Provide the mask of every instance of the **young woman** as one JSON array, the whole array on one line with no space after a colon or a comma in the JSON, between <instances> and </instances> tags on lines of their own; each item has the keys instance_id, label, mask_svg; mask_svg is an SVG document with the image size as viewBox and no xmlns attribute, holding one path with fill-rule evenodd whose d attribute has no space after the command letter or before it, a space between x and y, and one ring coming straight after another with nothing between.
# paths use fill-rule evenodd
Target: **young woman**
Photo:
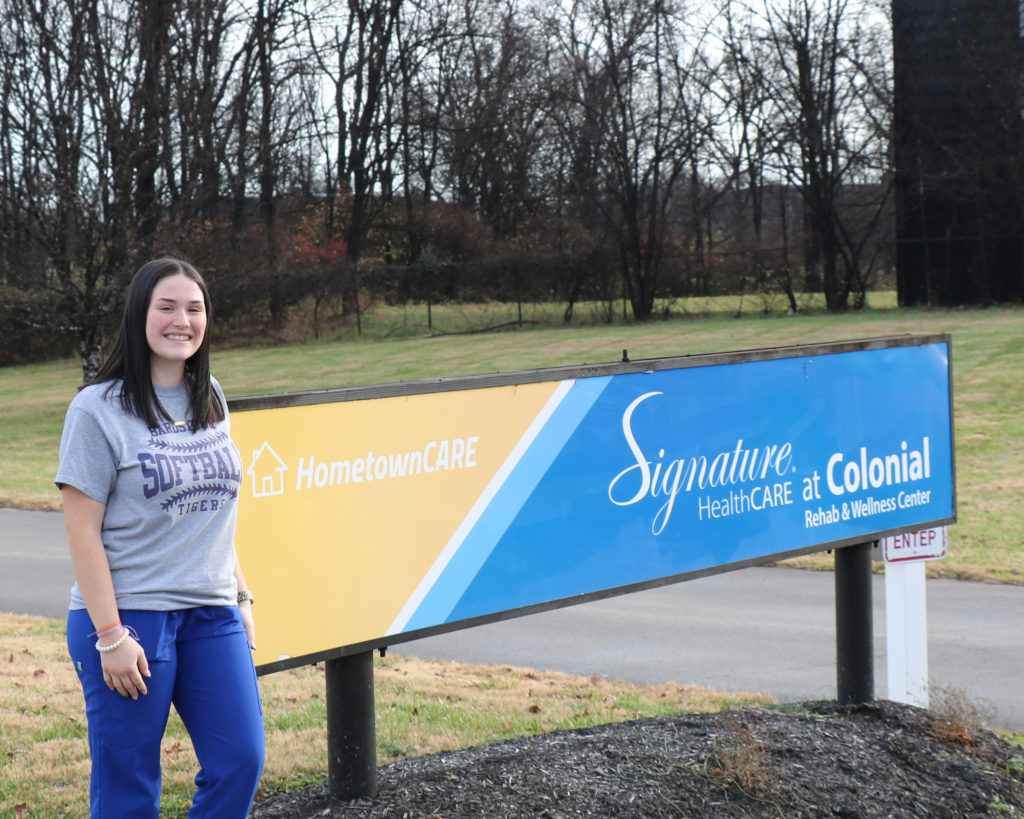
<instances>
[{"instance_id":1,"label":"young woman","mask_svg":"<svg viewBox=\"0 0 1024 819\"><path fill-rule=\"evenodd\" d=\"M172 703L189 733L200 765L190 817L242 818L248 814L262 769L264 750L262 711L251 651L256 646L251 597L235 552L234 535L242 462L230 437L225 397L209 370L209 294L201 276L187 262L161 258L144 265L132 278L115 347L97 376L74 397L66 414L56 483L61 490L74 576L67 630L70 655L84 691L92 765L90 795L92 818L158 817L161 791L160 746Z\"/></svg>"}]
</instances>

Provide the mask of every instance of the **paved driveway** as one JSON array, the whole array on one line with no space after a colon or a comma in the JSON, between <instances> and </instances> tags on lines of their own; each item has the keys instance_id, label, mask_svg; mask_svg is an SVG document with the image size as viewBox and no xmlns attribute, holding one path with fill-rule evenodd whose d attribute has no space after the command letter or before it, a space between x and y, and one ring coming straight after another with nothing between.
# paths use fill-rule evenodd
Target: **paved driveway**
<instances>
[{"instance_id":1,"label":"paved driveway","mask_svg":"<svg viewBox=\"0 0 1024 819\"><path fill-rule=\"evenodd\" d=\"M782 701L836 697L834 589L833 574L778 568L752 568L497 623L394 646L394 653L491 664L502 663L643 682L691 683L723 689L769 692ZM929 676L934 686L961 691L990 714L990 724L1024 733L1024 587L973 583L950 580L927 581ZM0 509L0 610L63 618L72 578L62 518L58 513ZM875 689L877 697L886 697L884 578L874 577Z\"/></svg>"}]
</instances>

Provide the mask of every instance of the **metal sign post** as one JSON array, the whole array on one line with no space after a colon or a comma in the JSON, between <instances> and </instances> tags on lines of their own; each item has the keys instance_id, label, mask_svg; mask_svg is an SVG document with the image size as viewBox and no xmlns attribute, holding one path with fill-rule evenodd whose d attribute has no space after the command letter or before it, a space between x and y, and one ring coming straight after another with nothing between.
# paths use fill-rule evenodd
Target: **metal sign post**
<instances>
[{"instance_id":1,"label":"metal sign post","mask_svg":"<svg viewBox=\"0 0 1024 819\"><path fill-rule=\"evenodd\" d=\"M333 798L343 800L361 797L371 797L377 793L377 780L373 656L369 650L357 654L326 660L326 689L329 792Z\"/></svg>"},{"instance_id":2,"label":"metal sign post","mask_svg":"<svg viewBox=\"0 0 1024 819\"><path fill-rule=\"evenodd\" d=\"M836 626L837 652L837 699L840 704L859 704L874 700L873 624L872 607L871 561L873 543L867 542L837 550L835 554Z\"/></svg>"}]
</instances>

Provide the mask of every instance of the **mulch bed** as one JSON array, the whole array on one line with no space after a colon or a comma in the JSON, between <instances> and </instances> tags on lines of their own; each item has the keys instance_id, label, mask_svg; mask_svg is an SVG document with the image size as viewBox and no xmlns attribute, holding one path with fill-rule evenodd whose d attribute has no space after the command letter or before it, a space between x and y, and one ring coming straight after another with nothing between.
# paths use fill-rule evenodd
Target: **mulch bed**
<instances>
[{"instance_id":1,"label":"mulch bed","mask_svg":"<svg viewBox=\"0 0 1024 819\"><path fill-rule=\"evenodd\" d=\"M270 797L256 804L251 817L317 817L434 819L528 817L762 817L794 819L822 817L962 819L968 817L1024 816L1024 753L990 732L937 726L932 712L879 700L866 705L841 707L836 702L813 702L780 709L760 709L648 719L510 740L490 746L403 760L378 769L379 792L374 799L332 800L324 783Z\"/></svg>"}]
</instances>

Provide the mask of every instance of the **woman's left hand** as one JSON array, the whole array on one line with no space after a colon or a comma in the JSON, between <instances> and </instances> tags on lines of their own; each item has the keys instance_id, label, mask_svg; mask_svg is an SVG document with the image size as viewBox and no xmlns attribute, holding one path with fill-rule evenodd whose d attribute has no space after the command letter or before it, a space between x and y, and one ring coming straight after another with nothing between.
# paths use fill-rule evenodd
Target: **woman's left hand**
<instances>
[{"instance_id":1,"label":"woman's left hand","mask_svg":"<svg viewBox=\"0 0 1024 819\"><path fill-rule=\"evenodd\" d=\"M256 646L255 637L255 623L253 613L253 605L251 601L244 601L239 604L239 609L242 619L250 649L255 650Z\"/></svg>"}]
</instances>

